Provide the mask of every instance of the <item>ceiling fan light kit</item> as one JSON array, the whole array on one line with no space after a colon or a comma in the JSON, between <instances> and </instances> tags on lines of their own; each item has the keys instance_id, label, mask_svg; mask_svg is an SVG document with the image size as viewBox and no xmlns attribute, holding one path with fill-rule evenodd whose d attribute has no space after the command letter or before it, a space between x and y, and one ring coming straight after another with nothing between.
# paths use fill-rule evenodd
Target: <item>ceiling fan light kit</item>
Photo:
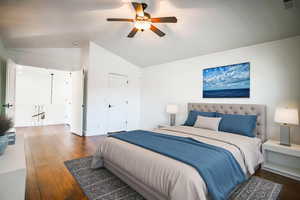
<instances>
[{"instance_id":1,"label":"ceiling fan light kit","mask_svg":"<svg viewBox=\"0 0 300 200\"><path fill-rule=\"evenodd\" d=\"M155 26L154 27L153 23L177 23L177 18L175 17L167 17L151 18L151 14L144 12L147 7L148 7L146 3L142 3L132 2L132 6L133 6L136 12L136 16L135 19L119 18L108 18L107 21L129 22L131 22L134 24L134 28L131 31L127 37L131 38L135 36L135 35L138 31L142 31L149 29L161 37L165 36L165 33L160 30Z\"/></svg>"},{"instance_id":2,"label":"ceiling fan light kit","mask_svg":"<svg viewBox=\"0 0 300 200\"><path fill-rule=\"evenodd\" d=\"M135 20L134 23L134 27L142 31L149 29L150 29L151 25L151 21L149 20Z\"/></svg>"}]
</instances>

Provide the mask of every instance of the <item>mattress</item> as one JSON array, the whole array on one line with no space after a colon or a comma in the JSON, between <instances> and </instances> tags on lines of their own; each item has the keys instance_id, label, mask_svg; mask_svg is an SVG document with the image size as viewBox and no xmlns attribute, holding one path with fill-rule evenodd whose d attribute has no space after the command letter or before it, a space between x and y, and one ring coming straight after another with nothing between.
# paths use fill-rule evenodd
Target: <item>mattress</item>
<instances>
[{"instance_id":1,"label":"mattress","mask_svg":"<svg viewBox=\"0 0 300 200\"><path fill-rule=\"evenodd\" d=\"M120 171L128 177L130 177L145 186L154 193L157 193L167 199L178 200L204 200L209 198L206 185L204 181L196 169L184 163L143 148L114 138L108 137L104 142L100 144L94 156L93 163L93 168L101 167L104 162L110 163L110 166L115 166ZM155 129L150 131L166 134L192 138L199 141L226 149L230 151L241 167L243 171L247 176L251 176L255 171L256 167L263 162L263 157L260 149L262 143L260 139L243 136L229 133L212 131L198 128L183 126L178 126L174 127L169 127L161 129Z\"/></svg>"}]
</instances>

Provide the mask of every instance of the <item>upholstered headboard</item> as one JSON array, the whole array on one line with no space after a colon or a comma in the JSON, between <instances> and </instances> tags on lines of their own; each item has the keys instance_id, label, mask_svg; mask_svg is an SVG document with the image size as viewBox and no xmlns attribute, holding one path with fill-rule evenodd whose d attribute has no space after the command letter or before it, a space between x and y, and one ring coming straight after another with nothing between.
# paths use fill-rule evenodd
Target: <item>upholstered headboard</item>
<instances>
[{"instance_id":1,"label":"upholstered headboard","mask_svg":"<svg viewBox=\"0 0 300 200\"><path fill-rule=\"evenodd\" d=\"M230 114L251 115L257 115L257 117L256 136L264 141L267 139L266 130L266 106L264 105L250 104L223 104L203 103L188 103L188 112L192 110L195 110L205 112L217 112L225 114Z\"/></svg>"}]
</instances>

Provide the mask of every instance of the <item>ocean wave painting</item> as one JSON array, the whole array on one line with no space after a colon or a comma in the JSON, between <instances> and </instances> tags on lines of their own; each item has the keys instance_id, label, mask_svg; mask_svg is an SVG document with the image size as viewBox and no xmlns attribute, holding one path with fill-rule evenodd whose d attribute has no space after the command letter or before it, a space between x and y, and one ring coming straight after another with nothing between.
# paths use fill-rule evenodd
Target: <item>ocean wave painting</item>
<instances>
[{"instance_id":1,"label":"ocean wave painting","mask_svg":"<svg viewBox=\"0 0 300 200\"><path fill-rule=\"evenodd\" d=\"M250 62L245 63L235 64L231 65L205 69L203 71L203 98L250 98Z\"/></svg>"}]
</instances>

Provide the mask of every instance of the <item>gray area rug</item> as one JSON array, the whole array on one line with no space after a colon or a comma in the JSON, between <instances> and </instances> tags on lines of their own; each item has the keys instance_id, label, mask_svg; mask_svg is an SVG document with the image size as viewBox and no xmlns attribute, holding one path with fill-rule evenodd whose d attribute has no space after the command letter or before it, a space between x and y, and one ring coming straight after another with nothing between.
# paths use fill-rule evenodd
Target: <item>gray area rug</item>
<instances>
[{"instance_id":1,"label":"gray area rug","mask_svg":"<svg viewBox=\"0 0 300 200\"><path fill-rule=\"evenodd\" d=\"M101 169L92 169L90 168L92 157L83 158L67 161L64 163L70 172L74 177L86 195L90 200L145 200L143 197L105 168ZM282 188L282 185L254 176L249 179L249 180L238 187L232 194L230 198L232 200L275 200L277 199Z\"/></svg>"}]
</instances>

